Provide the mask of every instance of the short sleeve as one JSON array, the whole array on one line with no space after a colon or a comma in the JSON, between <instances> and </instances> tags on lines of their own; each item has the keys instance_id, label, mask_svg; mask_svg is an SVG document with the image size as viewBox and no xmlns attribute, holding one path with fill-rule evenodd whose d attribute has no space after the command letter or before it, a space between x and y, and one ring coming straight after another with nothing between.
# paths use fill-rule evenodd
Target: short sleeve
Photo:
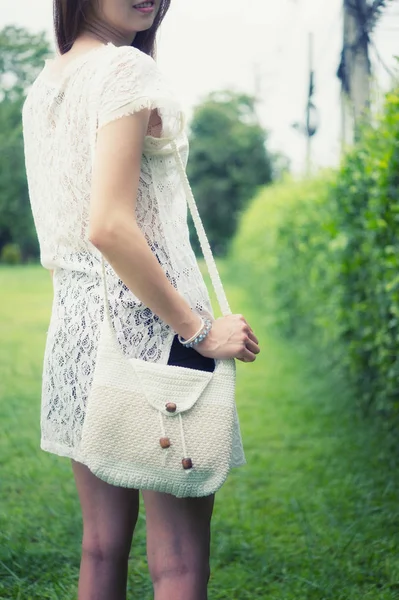
<instances>
[{"instance_id":1,"label":"short sleeve","mask_svg":"<svg viewBox=\"0 0 399 600\"><path fill-rule=\"evenodd\" d=\"M102 70L98 107L98 129L114 120L138 112L145 108L158 110L163 123L163 137L172 137L176 134L182 120L181 110L161 74L155 62L151 57L132 47L125 47L117 48L113 47L111 55L107 60Z\"/></svg>"}]
</instances>

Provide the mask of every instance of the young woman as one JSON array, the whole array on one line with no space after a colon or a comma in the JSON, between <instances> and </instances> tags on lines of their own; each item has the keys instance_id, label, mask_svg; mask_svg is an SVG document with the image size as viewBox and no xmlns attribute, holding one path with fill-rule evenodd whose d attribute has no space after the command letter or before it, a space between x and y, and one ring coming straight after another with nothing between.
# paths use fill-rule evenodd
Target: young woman
<instances>
[{"instance_id":1,"label":"young woman","mask_svg":"<svg viewBox=\"0 0 399 600\"><path fill-rule=\"evenodd\" d=\"M42 409L42 449L71 458L83 516L83 538L78 600L121 600L125 598L128 558L139 507L139 490L114 487L96 478L84 464L79 449L104 309L101 281L101 256L105 257L110 310L117 339L125 355L145 360L212 371L215 359L236 358L245 362L254 361L259 351L258 340L241 314L215 319L207 336L192 349L179 343L177 335L187 340L203 329L205 316L212 315L208 294L188 240L185 195L170 146L174 142L185 162L188 154L182 112L153 61L155 35L171 0L54 0L55 29L60 55L48 62L30 90L23 112L26 162L32 208L40 244L42 265L53 272L54 298L44 360ZM156 600L206 600L209 574L210 523L214 497L178 499L170 495L142 490L147 520L148 561ZM234 467L244 463L241 442L238 435L233 447Z\"/></svg>"}]
</instances>

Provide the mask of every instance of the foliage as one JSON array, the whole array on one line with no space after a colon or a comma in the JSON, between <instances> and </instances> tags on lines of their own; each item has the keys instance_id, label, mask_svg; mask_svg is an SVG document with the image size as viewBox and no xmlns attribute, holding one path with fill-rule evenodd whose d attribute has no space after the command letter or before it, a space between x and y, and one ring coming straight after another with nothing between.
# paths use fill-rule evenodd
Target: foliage
<instances>
[{"instance_id":1,"label":"foliage","mask_svg":"<svg viewBox=\"0 0 399 600\"><path fill-rule=\"evenodd\" d=\"M204 224L213 250L220 254L224 252L235 231L241 213L259 185L270 182L272 175L272 159L266 149L266 133L259 124L254 108L254 100L249 96L226 91L211 94L204 102L195 109L191 124L190 145L190 157L188 173Z\"/></svg>"},{"instance_id":2,"label":"foliage","mask_svg":"<svg viewBox=\"0 0 399 600\"><path fill-rule=\"evenodd\" d=\"M23 28L10 25L0 30L0 97L2 100L5 95L10 100L18 100L25 95L27 90L36 77L43 65L43 61L50 55L50 47L45 33L32 33Z\"/></svg>"},{"instance_id":3,"label":"foliage","mask_svg":"<svg viewBox=\"0 0 399 600\"><path fill-rule=\"evenodd\" d=\"M234 247L244 269L255 268L257 275L257 288L254 293L260 292L277 324L287 335L300 335L305 339L313 338L323 353L349 368L363 407L390 416L390 422L399 415L399 177L399 88L388 95L383 115L372 125L364 126L358 144L346 156L338 173L330 173L312 181L282 183L265 190L256 199L245 216Z\"/></svg>"},{"instance_id":4,"label":"foliage","mask_svg":"<svg viewBox=\"0 0 399 600\"><path fill-rule=\"evenodd\" d=\"M28 87L33 81L42 67L44 59L50 52L49 44L43 34L32 34L21 28L9 26L0 31L0 248L9 243L19 243L24 258L38 255L38 246L31 213L25 170L21 117L21 110Z\"/></svg>"},{"instance_id":5,"label":"foliage","mask_svg":"<svg viewBox=\"0 0 399 600\"><path fill-rule=\"evenodd\" d=\"M13 265L20 264L22 261L22 256L20 248L18 244L14 243L10 243L5 245L4 245L1 251L0 256L0 262L4 264Z\"/></svg>"},{"instance_id":6,"label":"foliage","mask_svg":"<svg viewBox=\"0 0 399 600\"><path fill-rule=\"evenodd\" d=\"M393 0L368 0L365 18L366 20L366 28L368 32L371 32L375 26L378 20L381 16L383 12L387 7Z\"/></svg>"},{"instance_id":7,"label":"foliage","mask_svg":"<svg viewBox=\"0 0 399 600\"><path fill-rule=\"evenodd\" d=\"M339 173L335 194L339 212L339 224L348 242L343 252L342 279L345 292L343 300L343 320L345 335L349 348L352 370L363 398L367 405L374 403L379 410L399 412L399 240L399 88L387 96L384 114L378 120L375 126L365 128L358 146L348 155Z\"/></svg>"},{"instance_id":8,"label":"foliage","mask_svg":"<svg viewBox=\"0 0 399 600\"><path fill-rule=\"evenodd\" d=\"M268 316L268 320L287 336L298 335L323 337L328 343L339 338L339 330L337 326L342 289L337 284L339 278L339 249L343 241L338 234L335 220L335 214L329 195L329 190L333 180L333 173L326 173L315 180L296 181L287 179L262 191L251 205L241 221L239 233L233 245L233 254L244 270L255 274L256 287L253 291L254 299L262 305Z\"/></svg>"}]
</instances>

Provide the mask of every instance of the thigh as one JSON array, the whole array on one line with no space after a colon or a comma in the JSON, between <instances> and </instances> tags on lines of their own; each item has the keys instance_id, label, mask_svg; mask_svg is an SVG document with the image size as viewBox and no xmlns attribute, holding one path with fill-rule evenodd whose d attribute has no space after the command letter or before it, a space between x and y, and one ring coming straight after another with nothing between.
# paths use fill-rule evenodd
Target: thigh
<instances>
[{"instance_id":1,"label":"thigh","mask_svg":"<svg viewBox=\"0 0 399 600\"><path fill-rule=\"evenodd\" d=\"M110 485L96 477L85 465L72 461L73 471L81 505L83 521L83 544L91 551L97 551L101 553L113 552L120 556L129 553L135 525L137 520L139 505L139 494L137 490L118 487Z\"/></svg>"},{"instance_id":2,"label":"thigh","mask_svg":"<svg viewBox=\"0 0 399 600\"><path fill-rule=\"evenodd\" d=\"M146 491L142 492L146 512L148 560L150 568L160 571L176 568L176 563L181 565L183 561L188 569L196 568L200 570L209 568L210 526L214 503L214 495L202 498L177 498L168 494Z\"/></svg>"}]
</instances>

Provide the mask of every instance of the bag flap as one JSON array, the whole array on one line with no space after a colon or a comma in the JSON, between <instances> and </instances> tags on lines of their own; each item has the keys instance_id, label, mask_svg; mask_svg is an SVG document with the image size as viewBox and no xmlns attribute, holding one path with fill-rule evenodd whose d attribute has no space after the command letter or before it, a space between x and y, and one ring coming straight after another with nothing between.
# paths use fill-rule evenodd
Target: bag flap
<instances>
[{"instance_id":1,"label":"bag flap","mask_svg":"<svg viewBox=\"0 0 399 600\"><path fill-rule=\"evenodd\" d=\"M201 395L213 377L214 373L180 367L160 364L156 364L137 359L128 359L140 383L143 394L148 403L158 410L168 416L174 416L191 408ZM166 403L173 403L177 406L175 412L168 412L166 409Z\"/></svg>"}]
</instances>

